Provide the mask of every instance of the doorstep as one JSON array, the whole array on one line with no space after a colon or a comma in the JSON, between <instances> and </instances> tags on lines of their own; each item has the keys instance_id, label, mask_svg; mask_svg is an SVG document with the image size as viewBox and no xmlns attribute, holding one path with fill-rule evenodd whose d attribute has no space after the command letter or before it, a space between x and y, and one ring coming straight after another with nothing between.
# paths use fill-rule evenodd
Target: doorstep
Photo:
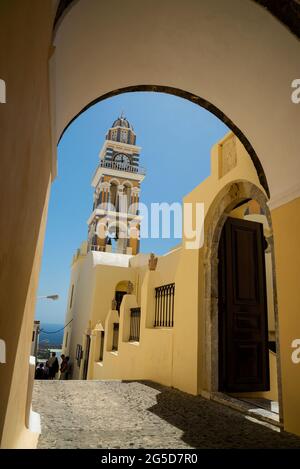
<instances>
[{"instance_id":1,"label":"doorstep","mask_svg":"<svg viewBox=\"0 0 300 469\"><path fill-rule=\"evenodd\" d=\"M245 401L235 397L230 396L226 394L219 392L210 392L212 393L206 393L202 396L208 399L208 394L211 400L227 406L238 411L247 415L259 421L265 422L278 428L282 430L283 425L280 421L278 413L273 412L264 408L259 407L253 403L251 401L248 397Z\"/></svg>"}]
</instances>

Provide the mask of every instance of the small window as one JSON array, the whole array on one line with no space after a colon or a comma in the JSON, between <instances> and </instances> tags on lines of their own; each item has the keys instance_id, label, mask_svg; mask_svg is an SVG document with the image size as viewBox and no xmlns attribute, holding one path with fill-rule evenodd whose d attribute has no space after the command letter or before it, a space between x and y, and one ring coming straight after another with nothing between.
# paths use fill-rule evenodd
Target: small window
<instances>
[{"instance_id":1,"label":"small window","mask_svg":"<svg viewBox=\"0 0 300 469\"><path fill-rule=\"evenodd\" d=\"M113 332L112 347L112 351L118 351L119 332L119 323L113 323Z\"/></svg>"},{"instance_id":2,"label":"small window","mask_svg":"<svg viewBox=\"0 0 300 469\"><path fill-rule=\"evenodd\" d=\"M73 298L74 289L74 285L72 285L71 294L70 299L70 303L69 307L71 310L72 306Z\"/></svg>"},{"instance_id":3,"label":"small window","mask_svg":"<svg viewBox=\"0 0 300 469\"><path fill-rule=\"evenodd\" d=\"M76 352L75 359L76 357L78 367L80 367L82 356L83 355L82 351L82 347L79 343L78 345L77 343Z\"/></svg>"},{"instance_id":4,"label":"small window","mask_svg":"<svg viewBox=\"0 0 300 469\"><path fill-rule=\"evenodd\" d=\"M100 352L99 361L101 362L103 361L104 345L104 331L101 331L100 342Z\"/></svg>"},{"instance_id":5,"label":"small window","mask_svg":"<svg viewBox=\"0 0 300 469\"><path fill-rule=\"evenodd\" d=\"M121 142L123 143L127 143L127 131L125 130L121 130Z\"/></svg>"}]
</instances>

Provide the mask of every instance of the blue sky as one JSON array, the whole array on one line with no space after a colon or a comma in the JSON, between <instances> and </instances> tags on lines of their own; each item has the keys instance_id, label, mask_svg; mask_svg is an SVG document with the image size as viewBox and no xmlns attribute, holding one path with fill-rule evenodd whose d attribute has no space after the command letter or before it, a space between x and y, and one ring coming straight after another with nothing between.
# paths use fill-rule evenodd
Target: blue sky
<instances>
[{"instance_id":1,"label":"blue sky","mask_svg":"<svg viewBox=\"0 0 300 469\"><path fill-rule=\"evenodd\" d=\"M153 202L181 202L183 197L208 176L210 172L210 148L228 132L228 128L214 116L200 107L186 100L167 94L148 92L135 92L122 94L98 103L79 116L66 131L58 147L58 175L52 186L38 295L44 295L57 293L61 298L57 301L37 299L36 318L48 323L64 323L64 318L69 284L71 260L74 252L87 237L87 220L92 211L93 189L91 185L91 178L99 162L98 155L103 143L107 130L122 111L133 126L137 136L137 145L142 147L140 165L147 168L146 178L142 184L140 200L148 206ZM141 251L162 254L181 240L172 239L141 239Z\"/></svg>"}]
</instances>

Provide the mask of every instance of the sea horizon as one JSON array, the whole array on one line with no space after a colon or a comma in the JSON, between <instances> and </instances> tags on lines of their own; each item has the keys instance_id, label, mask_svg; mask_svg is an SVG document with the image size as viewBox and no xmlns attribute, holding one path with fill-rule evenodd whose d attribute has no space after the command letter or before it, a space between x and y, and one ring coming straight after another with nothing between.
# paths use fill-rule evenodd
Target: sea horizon
<instances>
[{"instance_id":1,"label":"sea horizon","mask_svg":"<svg viewBox=\"0 0 300 469\"><path fill-rule=\"evenodd\" d=\"M39 342L40 346L49 346L49 348L61 348L63 340L64 330L64 324L60 323L50 323L41 321L40 326Z\"/></svg>"}]
</instances>

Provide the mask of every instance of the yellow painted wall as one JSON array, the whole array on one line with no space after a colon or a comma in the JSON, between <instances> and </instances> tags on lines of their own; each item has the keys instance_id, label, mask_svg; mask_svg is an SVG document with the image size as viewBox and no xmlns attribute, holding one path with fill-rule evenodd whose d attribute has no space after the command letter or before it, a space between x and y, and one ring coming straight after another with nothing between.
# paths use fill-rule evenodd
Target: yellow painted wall
<instances>
[{"instance_id":1,"label":"yellow painted wall","mask_svg":"<svg viewBox=\"0 0 300 469\"><path fill-rule=\"evenodd\" d=\"M7 87L7 104L0 104L0 185L1 189L0 206L1 220L0 241L0 338L5 340L7 348L7 364L0 364L0 439L2 448L28 447L36 445L36 436L25 429L25 414L29 365L29 360L36 295L43 243L52 166L51 142L48 95L48 61L50 50L53 17L52 0L1 0L0 5L0 47L1 79L5 80Z\"/></svg>"},{"instance_id":2,"label":"yellow painted wall","mask_svg":"<svg viewBox=\"0 0 300 469\"><path fill-rule=\"evenodd\" d=\"M75 358L76 348L77 344L81 345L85 353L85 340L84 335L89 327L93 328L99 323L104 325L107 314L111 307L111 303L118 283L125 280L134 280L134 271L127 268L107 265L97 265L96 259L99 253L89 252L87 255L83 249L83 253L78 256L72 266L69 294L65 324L72 320L70 324L66 329L64 333L63 348L63 353L70 356L73 369L73 379L80 379L82 376L82 366L78 367ZM72 307L70 309L70 295L74 284ZM66 336L68 332L68 344L65 348Z\"/></svg>"},{"instance_id":3,"label":"yellow painted wall","mask_svg":"<svg viewBox=\"0 0 300 469\"><path fill-rule=\"evenodd\" d=\"M172 385L172 352L173 332L171 328L141 328L141 335L139 343L134 343L124 339L124 330L125 326L124 317L127 312L127 328L129 325L129 316L130 308L137 306L135 295L126 295L123 299L120 312L119 346L117 353L107 349L107 338L112 328L112 323L117 321L115 315L109 320L113 312L110 311L105 326L105 330L106 338L105 342L104 359L101 364L98 360L99 353L95 355L93 365L93 373L91 377L94 379L146 379L170 386ZM145 322L146 309L142 307L142 312L141 323ZM147 281L148 274L144 280Z\"/></svg>"},{"instance_id":4,"label":"yellow painted wall","mask_svg":"<svg viewBox=\"0 0 300 469\"><path fill-rule=\"evenodd\" d=\"M149 379L173 386L184 391L195 394L206 388L203 365L203 336L205 325L203 312L204 304L204 278L203 249L185 249L185 238L182 246L159 258L156 271L149 272L147 266L147 260L141 255L131 260L131 264L135 271L135 283L139 286L136 290L135 303L142 306L141 333L139 345L134 345L120 340L118 355L110 351L105 352L103 363L94 363L94 379L122 378L133 379L143 378ZM194 207L196 202L203 202L207 213L218 192L231 181L248 180L259 186L257 174L252 162L244 148L236 137L229 133L213 147L211 155L212 174L184 198L184 202L191 203ZM176 284L174 319L174 328L169 330L153 328L154 312L154 292L156 286L163 285L172 282ZM219 166L220 144L233 137L235 139L237 162L236 166L225 176L220 177ZM120 338L123 333L123 320L121 307L120 328ZM99 304L100 299L94 304Z\"/></svg>"},{"instance_id":5,"label":"yellow painted wall","mask_svg":"<svg viewBox=\"0 0 300 469\"><path fill-rule=\"evenodd\" d=\"M146 379L170 386L172 382L173 348L173 328L153 328L155 303L154 298L155 287L174 282L180 256L179 249L159 258L156 270L151 272L145 266L148 262L148 256L141 255L132 262L134 266L126 271L132 270L133 280L135 284L135 294L125 296L121 305L120 314L119 346L118 353L112 352L107 345L108 330L111 334L112 324L115 320L109 318L115 313L106 311L108 315L105 325L106 340L105 345L104 359L102 363L98 362L99 351L95 352L92 379ZM128 342L130 317L130 308L141 305L141 332L139 344ZM103 270L101 265L98 270ZM141 301L137 302L139 297Z\"/></svg>"},{"instance_id":6,"label":"yellow painted wall","mask_svg":"<svg viewBox=\"0 0 300 469\"><path fill-rule=\"evenodd\" d=\"M104 323L108 311L111 307L111 304L114 297L117 285L123 281L132 281L134 278L134 272L127 268L121 267L97 265L95 268L95 284L94 295L91 314L92 325L98 322Z\"/></svg>"},{"instance_id":7,"label":"yellow painted wall","mask_svg":"<svg viewBox=\"0 0 300 469\"><path fill-rule=\"evenodd\" d=\"M197 394L198 386L198 368L199 364L197 354L198 341L199 305L199 251L181 249L179 262L175 277L175 312L174 323L175 321L174 334L173 383L174 387L193 394Z\"/></svg>"},{"instance_id":8,"label":"yellow painted wall","mask_svg":"<svg viewBox=\"0 0 300 469\"><path fill-rule=\"evenodd\" d=\"M204 279L205 271L203 249L185 249L185 237L183 244L167 254L158 258L158 263L155 271L148 271L148 257L142 254L132 258L130 262L131 268L127 270L135 283L134 299L135 305L140 305L142 309L140 344L134 345L123 340L123 322L127 312L121 308L120 325L120 344L118 354L105 350L103 363L98 363L99 351L95 354L94 372L89 376L95 379L126 378L131 379L146 378L173 386L189 393L196 394L207 388L205 369L203 368L204 358L203 344L205 328L204 305ZM194 207L197 202L204 203L206 214L219 191L231 181L247 180L259 185L256 171L246 151L237 138L230 133L213 147L211 155L212 174L184 198L184 202L191 203ZM154 297L155 287L173 282L176 286L174 317L174 328L170 330L153 328L154 314ZM99 265L92 307L93 312L90 316L93 326L99 322L103 325L111 305L113 286L110 275L105 266ZM220 144L233 138L235 140L237 164L228 174L220 178ZM103 295L101 285L106 285L106 291ZM89 318L85 316L86 324ZM113 327L110 323L109 330ZM153 346L159 343L159 347Z\"/></svg>"},{"instance_id":9,"label":"yellow painted wall","mask_svg":"<svg viewBox=\"0 0 300 469\"><path fill-rule=\"evenodd\" d=\"M300 268L300 251L299 247L300 233L300 197L293 201L273 210L272 215L274 235L277 283L278 293L279 321L280 347L282 375L283 397L283 408L284 426L286 430L300 435L300 364L295 364L292 362L291 355L294 349L290 348L294 339L300 339L300 299L299 290Z\"/></svg>"},{"instance_id":10,"label":"yellow painted wall","mask_svg":"<svg viewBox=\"0 0 300 469\"><path fill-rule=\"evenodd\" d=\"M78 344L84 345L82 338L84 332L88 327L91 314L92 302L94 287L94 273L91 255L82 255L77 260L72 267L71 277L65 324L71 322L64 332L63 348L62 353L71 357L73 368L73 378L78 380L79 374L79 369L75 363L74 357L77 343ZM70 293L73 289L72 307L70 309ZM66 334L68 334L68 342L67 347L65 347L66 339Z\"/></svg>"},{"instance_id":11,"label":"yellow painted wall","mask_svg":"<svg viewBox=\"0 0 300 469\"><path fill-rule=\"evenodd\" d=\"M238 139L237 137L234 137L236 143L237 165L230 171L222 177L219 177L219 145L233 135L230 131L226 136L213 146L211 152L211 175L184 197L183 201L192 203L201 202L205 203L204 204L205 213L206 215L212 203L222 189L229 183L233 181L249 181L256 185L263 190L259 182L256 170L244 147Z\"/></svg>"},{"instance_id":12,"label":"yellow painted wall","mask_svg":"<svg viewBox=\"0 0 300 469\"><path fill-rule=\"evenodd\" d=\"M199 393L210 388L207 379L207 373L205 367L205 354L211 352L205 348L204 344L207 325L205 319L205 305L204 282L205 275L204 254L204 249L194 250L184 249L187 239L184 236L183 243L181 265L182 267L178 273L179 288L189 293L182 297L182 311L184 311L184 300L190 305L186 310L184 318L180 319L184 322L186 328L188 328L188 323L191 322L191 326L190 330L186 329L185 337L185 342L179 338L181 334L184 334L184 329L175 333L178 337L178 346L185 349L184 353L189 360L182 360L181 365L178 370L182 369L183 365L188 366L190 370L197 370L197 379L188 375L187 382L193 380L192 387L194 393ZM199 185L183 199L183 203L191 203L194 207L196 203L203 203L205 217L221 190L231 182L242 181L249 181L261 188L255 168L245 149L238 139L234 137L235 141L236 155L237 160L236 165L225 176L220 177L220 144L226 141L234 135L230 132L214 146L211 151L211 175ZM178 351L179 361L183 353L183 351ZM185 386L185 377L181 382L181 386ZM191 333L191 340L186 339Z\"/></svg>"}]
</instances>

